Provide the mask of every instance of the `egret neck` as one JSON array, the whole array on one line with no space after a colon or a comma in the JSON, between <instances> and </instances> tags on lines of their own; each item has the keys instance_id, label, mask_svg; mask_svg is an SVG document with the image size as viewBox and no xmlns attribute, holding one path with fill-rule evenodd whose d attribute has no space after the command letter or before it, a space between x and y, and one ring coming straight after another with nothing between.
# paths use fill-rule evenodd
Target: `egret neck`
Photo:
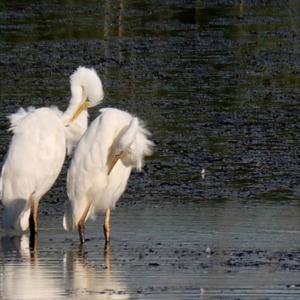
<instances>
[{"instance_id":1,"label":"egret neck","mask_svg":"<svg viewBox=\"0 0 300 300\"><path fill-rule=\"evenodd\" d=\"M68 125L74 121L80 114L84 109L88 108L88 99L84 100L86 101L83 101L74 113L70 119Z\"/></svg>"}]
</instances>

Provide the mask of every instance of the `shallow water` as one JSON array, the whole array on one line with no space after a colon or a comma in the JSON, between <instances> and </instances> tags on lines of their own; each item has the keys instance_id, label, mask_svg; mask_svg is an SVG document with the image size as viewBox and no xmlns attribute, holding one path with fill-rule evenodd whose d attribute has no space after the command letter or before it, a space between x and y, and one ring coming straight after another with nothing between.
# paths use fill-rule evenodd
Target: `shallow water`
<instances>
[{"instance_id":1,"label":"shallow water","mask_svg":"<svg viewBox=\"0 0 300 300\"><path fill-rule=\"evenodd\" d=\"M156 153L147 161L144 173L132 175L129 186L113 216L111 249L105 253L100 222L89 224L87 231L88 243L79 250L77 233L65 233L61 228L63 203L66 199L65 186L66 164L58 181L41 203L39 241L35 251L30 251L27 237L11 240L2 234L0 284L0 294L3 299L85 299L107 297L119 299L194 299L205 298L298 299L300 292L299 272L300 268L299 135L300 50L299 35L300 3L296 1L156 1L142 4L138 1L3 1L0 5L0 154L3 159L10 139L6 116L21 106L56 105L65 110L69 95L68 77L78 65L95 66L103 81L106 94L104 106L114 106L135 113L145 121L156 143ZM94 110L90 112L92 120L98 113ZM205 168L205 176L200 175Z\"/></svg>"}]
</instances>

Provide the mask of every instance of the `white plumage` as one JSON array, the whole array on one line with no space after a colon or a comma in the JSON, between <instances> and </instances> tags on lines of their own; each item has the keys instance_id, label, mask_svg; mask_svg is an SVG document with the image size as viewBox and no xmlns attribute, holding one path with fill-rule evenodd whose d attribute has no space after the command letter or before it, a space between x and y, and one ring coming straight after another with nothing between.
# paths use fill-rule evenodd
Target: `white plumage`
<instances>
[{"instance_id":1,"label":"white plumage","mask_svg":"<svg viewBox=\"0 0 300 300\"><path fill-rule=\"evenodd\" d=\"M72 96L67 110L63 113L56 108L42 108L36 109L31 107L26 110L22 108L16 113L9 116L11 125L10 129L13 133L13 135L5 161L1 173L0 186L2 202L5 207L3 221L4 227L23 231L28 228L30 216L33 216L33 225L30 224L31 233L37 232L37 210L40 199L51 188L59 174L65 158L66 147L70 153L72 148L77 143L87 127L87 122L88 114L86 108L94 105L100 102L103 98L104 94L101 82L96 72L92 69L88 69L80 66L72 75L70 80Z\"/></svg>"},{"instance_id":2,"label":"white plumage","mask_svg":"<svg viewBox=\"0 0 300 300\"><path fill-rule=\"evenodd\" d=\"M81 139L76 149L68 172L67 181L67 188L68 196L70 201L66 207L63 224L66 231L78 227L82 243L83 242L82 229L88 217L107 210L114 208L125 189L132 169L134 167L140 170L142 168L144 156L150 155L153 144L148 138L149 133L138 119L123 111L111 108L100 109L101 114L93 121Z\"/></svg>"}]
</instances>

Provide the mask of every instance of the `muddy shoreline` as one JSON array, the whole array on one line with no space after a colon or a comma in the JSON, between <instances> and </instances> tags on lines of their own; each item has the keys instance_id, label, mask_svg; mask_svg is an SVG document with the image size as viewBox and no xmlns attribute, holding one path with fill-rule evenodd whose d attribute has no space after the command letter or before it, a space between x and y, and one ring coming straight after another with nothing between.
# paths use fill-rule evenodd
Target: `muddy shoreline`
<instances>
[{"instance_id":1,"label":"muddy shoreline","mask_svg":"<svg viewBox=\"0 0 300 300\"><path fill-rule=\"evenodd\" d=\"M281 297L288 299L297 299L300 294L300 283L297 275L300 269L300 240L295 238L299 233L297 226L298 219L293 209L293 204L276 206L268 204L254 205L243 205L233 202L214 204L206 200L202 206L194 203L173 207L166 205L149 205L124 203L112 213L112 240L109 249L105 249L101 219L88 223L86 231L87 243L81 248L76 232L67 233L59 226L62 219L53 213L41 217L39 240L35 251L30 251L26 238L18 239L11 239L1 236L1 254L2 268L6 274L2 284L1 292L4 299L15 299L16 295L10 288L12 281L21 283L30 279L26 276L37 276L44 279L33 284L35 291L42 290L48 286L52 287L49 293L44 295L42 299L52 299L53 295L59 299L76 299L110 297L119 297L125 299L196 299L202 297L217 299L277 299ZM288 222L280 222L282 208L288 216ZM280 225L276 230L268 221L270 217ZM218 210L222 210L224 218L220 219L215 217ZM33 294L28 294L26 299L35 299ZM255 215L257 222L252 222ZM232 206L236 207L233 214ZM16 268L21 271L15 273Z\"/></svg>"}]
</instances>

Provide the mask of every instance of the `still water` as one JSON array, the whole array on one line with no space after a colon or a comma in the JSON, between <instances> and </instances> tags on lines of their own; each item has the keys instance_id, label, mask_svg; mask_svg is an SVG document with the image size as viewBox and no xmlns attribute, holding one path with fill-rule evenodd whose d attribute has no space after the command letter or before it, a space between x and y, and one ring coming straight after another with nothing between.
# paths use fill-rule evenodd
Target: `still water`
<instances>
[{"instance_id":1,"label":"still water","mask_svg":"<svg viewBox=\"0 0 300 300\"><path fill-rule=\"evenodd\" d=\"M80 65L95 67L104 83L106 98L102 106L118 107L138 115L145 121L156 143L154 155L148 159L143 173L132 175L127 191L112 216L112 240L110 249L104 249L101 220L87 224L88 243L80 250L77 233L65 233L61 226L64 202L66 198L65 185L67 162L56 184L40 203L40 236L34 251L30 249L27 236L8 238L1 230L0 279L0 295L2 299L258 299L298 299L300 295L300 150L300 5L299 1L160 1L24 1L4 1L0 3L0 155L3 160L10 138L6 116L22 106L45 106L56 105L62 110L66 108L69 97L69 75ZM94 120L98 112L95 108L89 115Z\"/></svg>"}]
</instances>

